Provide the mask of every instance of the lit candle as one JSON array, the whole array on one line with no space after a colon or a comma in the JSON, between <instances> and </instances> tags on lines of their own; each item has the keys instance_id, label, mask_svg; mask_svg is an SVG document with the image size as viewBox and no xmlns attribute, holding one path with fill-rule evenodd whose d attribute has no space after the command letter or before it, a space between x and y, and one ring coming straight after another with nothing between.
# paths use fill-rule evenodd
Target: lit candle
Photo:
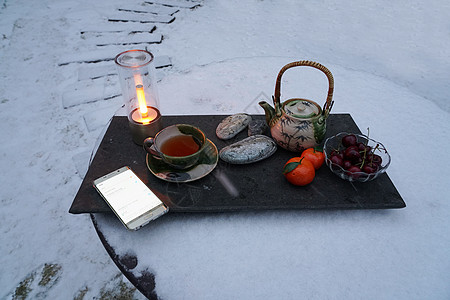
<instances>
[{"instance_id":1,"label":"lit candle","mask_svg":"<svg viewBox=\"0 0 450 300\"><path fill-rule=\"evenodd\" d=\"M154 109L151 107L146 107L147 111L147 115L145 116L143 116L140 110L140 108L133 111L131 115L132 120L138 123L141 123L145 125L156 119L158 115L158 112Z\"/></svg>"},{"instance_id":2,"label":"lit candle","mask_svg":"<svg viewBox=\"0 0 450 300\"><path fill-rule=\"evenodd\" d=\"M154 137L162 128L162 121L161 114L159 110L159 100L156 90L154 74L154 57L150 52L143 50L129 50L118 54L115 58L115 60L122 89L122 93L127 113L128 124L133 141L138 145L142 145L144 140L149 137Z\"/></svg>"},{"instance_id":3,"label":"lit candle","mask_svg":"<svg viewBox=\"0 0 450 300\"><path fill-rule=\"evenodd\" d=\"M140 74L134 74L134 78L135 82L137 99L138 101L139 109L132 112L131 118L136 122L144 124L148 124L157 117L157 112L150 107L150 112L146 102L142 79Z\"/></svg>"}]
</instances>

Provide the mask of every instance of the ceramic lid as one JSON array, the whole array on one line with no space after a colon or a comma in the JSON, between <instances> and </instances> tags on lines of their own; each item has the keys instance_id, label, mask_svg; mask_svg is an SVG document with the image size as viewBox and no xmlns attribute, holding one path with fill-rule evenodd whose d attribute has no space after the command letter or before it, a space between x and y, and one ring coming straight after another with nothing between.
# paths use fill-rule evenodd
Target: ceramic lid
<instances>
[{"instance_id":1,"label":"ceramic lid","mask_svg":"<svg viewBox=\"0 0 450 300\"><path fill-rule=\"evenodd\" d=\"M283 105L284 110L287 115L298 118L310 118L315 116L319 114L321 109L320 108L315 102L304 99L293 99L285 102Z\"/></svg>"}]
</instances>

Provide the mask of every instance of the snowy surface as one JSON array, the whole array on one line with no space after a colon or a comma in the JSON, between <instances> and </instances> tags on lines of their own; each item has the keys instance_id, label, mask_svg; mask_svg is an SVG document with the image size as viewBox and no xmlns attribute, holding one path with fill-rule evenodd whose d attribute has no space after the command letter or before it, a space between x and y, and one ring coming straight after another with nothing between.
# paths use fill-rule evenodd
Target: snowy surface
<instances>
[{"instance_id":1,"label":"snowy surface","mask_svg":"<svg viewBox=\"0 0 450 300\"><path fill-rule=\"evenodd\" d=\"M327 66L335 76L334 113L349 112L363 132L369 126L372 138L382 141L393 157L388 173L407 204L406 209L382 211L269 212L177 217L168 215L134 233L127 232L115 219L104 218L102 228L114 244L121 243L120 253L132 252L142 258L135 271L149 269L156 275L156 294L164 299L450 299L450 215L448 154L450 130L449 106L450 36L449 2L444 0L359 3L352 1L205 1L194 10L147 4L159 14L177 17L172 23L157 23L151 39L164 38L160 44L150 44L149 49L166 64L168 56L173 66L157 70L162 114L230 114L239 112L262 113L256 103L261 100L270 101L279 69L288 62L304 59L315 60ZM87 215L70 215L68 210L80 185L92 152L102 135L109 119L121 106L120 89L115 75L97 77L113 72L111 59L94 63L78 63L110 57L133 46L116 45L100 46L114 39L109 32L97 40L95 31L148 30L154 23L108 22L108 16L116 18L121 1L47 0L34 2L1 0L0 6L0 152L2 171L0 183L0 299L11 299L19 286L29 285L29 299L99 299L108 291L116 291L124 284L136 298L142 298L120 274L101 244ZM303 96L323 104L326 94L326 79L310 69L286 73L282 87L283 97ZM42 271L54 265L52 280L44 286ZM152 2L176 4L188 2L161 0ZM139 5L139 1L127 1L126 6Z\"/></svg>"}]
</instances>

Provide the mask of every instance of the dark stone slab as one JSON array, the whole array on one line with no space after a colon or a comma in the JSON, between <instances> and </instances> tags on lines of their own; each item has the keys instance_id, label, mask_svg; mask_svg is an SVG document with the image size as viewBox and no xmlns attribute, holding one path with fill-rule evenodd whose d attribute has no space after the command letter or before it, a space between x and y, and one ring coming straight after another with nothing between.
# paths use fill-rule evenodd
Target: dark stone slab
<instances>
[{"instance_id":1,"label":"dark stone slab","mask_svg":"<svg viewBox=\"0 0 450 300\"><path fill-rule=\"evenodd\" d=\"M141 147L134 144L128 131L127 117L114 117L101 143L69 211L74 214L85 213L110 212L109 208L92 186L94 180L127 164L170 208L170 213L183 212L214 212L280 209L381 209L406 207L403 200L387 174L382 175L374 181L363 183L352 183L342 180L331 172L325 165L317 171L315 180L309 185L304 187L294 186L288 183L282 174L282 168L286 161L297 154L279 148L275 154L265 160L247 165L231 165L220 160L215 170L207 176L197 181L179 184L166 182L153 176L147 168L145 162L146 153ZM227 116L221 115L205 115L203 116L163 116L163 126L181 123L192 124L201 128L209 139L214 142L219 150L247 136L246 130L226 142L217 138L215 132L217 125ZM330 114L327 123L327 137L343 131L361 133L349 114ZM264 119L264 116L251 116L255 119Z\"/></svg>"}]
</instances>

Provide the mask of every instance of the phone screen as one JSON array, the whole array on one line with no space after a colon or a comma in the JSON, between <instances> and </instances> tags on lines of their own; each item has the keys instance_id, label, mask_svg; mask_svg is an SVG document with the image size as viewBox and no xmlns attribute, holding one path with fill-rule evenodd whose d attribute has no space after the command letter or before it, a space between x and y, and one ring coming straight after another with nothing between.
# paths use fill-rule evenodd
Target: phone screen
<instances>
[{"instance_id":1,"label":"phone screen","mask_svg":"<svg viewBox=\"0 0 450 300\"><path fill-rule=\"evenodd\" d=\"M149 211L163 203L135 174L131 169L124 167L99 179L94 182L95 186L118 216L126 224L127 224Z\"/></svg>"}]
</instances>

